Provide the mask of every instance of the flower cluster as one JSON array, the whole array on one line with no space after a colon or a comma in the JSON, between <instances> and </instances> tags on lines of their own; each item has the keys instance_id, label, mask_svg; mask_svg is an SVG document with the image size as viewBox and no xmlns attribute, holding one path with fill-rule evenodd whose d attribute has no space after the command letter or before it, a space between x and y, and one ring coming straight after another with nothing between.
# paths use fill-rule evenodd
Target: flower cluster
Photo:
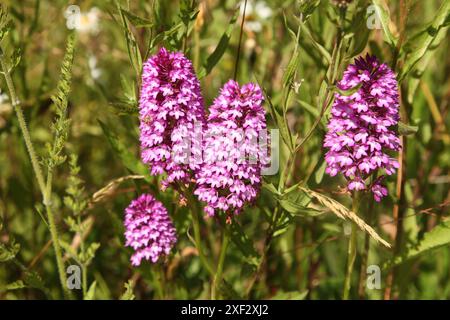
<instances>
[{"instance_id":1,"label":"flower cluster","mask_svg":"<svg viewBox=\"0 0 450 320\"><path fill-rule=\"evenodd\" d=\"M255 200L261 186L261 170L267 162L265 138L261 143L260 134L266 132L265 112L261 105L263 100L261 89L255 84L247 84L241 87L234 81L229 81L223 88L220 95L211 107L206 127L203 99L201 95L199 82L195 75L191 62L180 53L172 53L163 48L144 64L139 107L141 155L143 162L149 165L151 175L168 174L162 183L164 188L177 181L187 185L195 180L195 193L201 201L206 201L205 212L212 217L216 210L238 214L248 202ZM176 241L176 231L163 205L147 193L132 202L125 211L126 244L136 250L131 259L133 265L140 265L142 259L157 261L161 255L167 255Z\"/></svg>"},{"instance_id":2,"label":"flower cluster","mask_svg":"<svg viewBox=\"0 0 450 320\"><path fill-rule=\"evenodd\" d=\"M132 265L137 266L141 264L142 259L150 260L154 263L157 262L160 256L169 254L177 239L176 231L165 207L150 194L144 194L132 201L125 211L125 218L124 222L126 230L125 232L126 242L126 246L132 247L135 251L131 259Z\"/></svg>"},{"instance_id":3,"label":"flower cluster","mask_svg":"<svg viewBox=\"0 0 450 320\"><path fill-rule=\"evenodd\" d=\"M380 169L384 169L387 175L392 175L399 166L398 162L387 154L388 150L396 151L400 150L400 141L396 132L391 128L399 122L399 101L397 81L393 72L387 65L381 63L373 56L367 55L365 58L361 57L355 60L355 64L351 64L344 73L343 78L338 84L338 89L347 91L358 87L357 92L347 95L337 93L331 112L331 119L328 125L328 132L325 137L324 146L329 149L325 157L327 164L326 172L332 176L341 171L348 180L348 190L371 190L376 201L380 201L387 193L386 187L382 185L383 174L369 186L365 181L370 175Z\"/></svg>"},{"instance_id":4,"label":"flower cluster","mask_svg":"<svg viewBox=\"0 0 450 320\"><path fill-rule=\"evenodd\" d=\"M189 141L199 141L197 136L201 133L205 117L203 98L201 94L199 81L195 74L192 64L181 52L168 52L164 47L157 54L144 63L143 69L139 108L140 118L140 131L141 155L144 163L150 165L152 175L167 173L167 177L163 182L163 186L167 187L170 183L177 181L187 183L192 177L192 172L198 169L198 161L190 161L201 154L201 143L190 145Z\"/></svg>"},{"instance_id":5,"label":"flower cluster","mask_svg":"<svg viewBox=\"0 0 450 320\"><path fill-rule=\"evenodd\" d=\"M250 83L240 87L237 82L231 80L226 83L210 108L210 114L208 118L203 147L204 151L202 165L196 175L196 188L195 193L201 201L206 202L205 213L210 216L214 215L216 210L221 210L227 213L240 213L246 203L251 202L255 199L259 191L261 183L261 170L268 161L265 152L265 148L260 146L258 135L266 130L265 112L262 106L263 97L261 90L257 85Z\"/></svg>"}]
</instances>

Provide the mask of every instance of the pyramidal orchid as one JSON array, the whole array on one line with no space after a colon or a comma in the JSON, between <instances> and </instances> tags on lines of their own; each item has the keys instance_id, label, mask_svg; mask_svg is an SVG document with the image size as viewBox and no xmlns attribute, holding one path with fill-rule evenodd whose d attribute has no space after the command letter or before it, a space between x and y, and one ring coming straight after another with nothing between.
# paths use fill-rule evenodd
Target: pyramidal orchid
<instances>
[{"instance_id":1,"label":"pyramidal orchid","mask_svg":"<svg viewBox=\"0 0 450 320\"><path fill-rule=\"evenodd\" d=\"M257 85L250 83L240 87L236 81L231 80L226 83L210 108L210 114L208 118L206 131L204 135L203 151L203 162L196 176L197 187L194 193L198 196L199 200L206 202L205 211L207 215L212 216L219 210L228 214L237 214L241 212L245 204L254 201L258 194L261 184L261 170L267 162L264 150L259 143L259 135L266 130L265 112L262 106L263 98L262 91Z\"/></svg>"},{"instance_id":2,"label":"pyramidal orchid","mask_svg":"<svg viewBox=\"0 0 450 320\"><path fill-rule=\"evenodd\" d=\"M166 173L167 177L162 182L164 188L174 182L181 182L187 184L193 176L193 171L198 169L199 161L193 161L201 155L201 142L198 137L201 133L205 119L204 104L200 89L199 81L195 74L191 61L180 52L170 52L162 47L159 52L147 60L143 65L142 82L139 105L141 156L144 163L149 164L151 174L156 175Z\"/></svg>"},{"instance_id":3,"label":"pyramidal orchid","mask_svg":"<svg viewBox=\"0 0 450 320\"><path fill-rule=\"evenodd\" d=\"M175 244L177 240L176 231L165 207L150 194L144 194L132 201L130 205L125 209L125 215L124 224L126 229L125 233L126 245L132 247L135 252L131 258L132 265L136 266L140 265L142 260L149 260L154 263L158 261L161 256L168 255Z\"/></svg>"},{"instance_id":4,"label":"pyramidal orchid","mask_svg":"<svg viewBox=\"0 0 450 320\"><path fill-rule=\"evenodd\" d=\"M354 64L349 65L338 85L339 90L347 90L360 87L357 91L349 95L336 93L324 145L328 150L325 157L327 164L326 172L332 176L342 173L348 181L347 189L356 191L363 190L371 190L376 201L380 201L387 193L387 189L382 183L385 173L389 175L393 174L399 166L398 162L387 153L391 151L398 151L400 147L400 140L393 128L399 122L399 102L398 87L394 72L385 64L381 64L374 56L368 55L357 59ZM366 180L374 173L378 173L378 178L369 184Z\"/></svg>"}]
</instances>

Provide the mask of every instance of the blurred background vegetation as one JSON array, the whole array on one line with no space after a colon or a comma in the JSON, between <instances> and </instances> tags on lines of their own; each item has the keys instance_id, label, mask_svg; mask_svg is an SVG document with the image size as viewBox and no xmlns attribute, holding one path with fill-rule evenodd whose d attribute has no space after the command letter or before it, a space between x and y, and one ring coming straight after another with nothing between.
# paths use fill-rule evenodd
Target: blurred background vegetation
<instances>
[{"instance_id":1,"label":"blurred background vegetation","mask_svg":"<svg viewBox=\"0 0 450 320\"><path fill-rule=\"evenodd\" d=\"M54 170L52 199L66 266L79 263L86 272L83 290L74 294L87 299L152 298L208 298L210 279L200 263L190 238L191 230L188 209L178 204L178 195L172 191L160 192L157 179L149 176L139 160L137 105L142 61L163 45L169 49L184 51L193 62L201 83L206 105L210 105L222 85L234 74L238 49L241 53L236 76L239 83L257 82L265 89L267 117L271 128L280 128L283 144L278 175L265 177L265 185L256 204L248 208L233 224L234 238L227 255L221 296L232 298L338 299L344 280L349 222L336 218L331 208L306 192L300 192L297 184L351 207L350 197L342 188L344 179L326 177L322 143L329 112L322 107L329 104L335 82L355 56L370 52L395 69L401 83L401 115L404 128L401 174L388 178L389 197L374 205L368 196L360 212L361 217L394 247L390 250L373 241L360 231L352 298L450 299L450 225L448 221L450 202L450 107L449 0L353 1L346 10L336 6L337 1L289 1L268 0L248 1L241 43L239 47L243 3L235 0L125 1L70 1L6 0L1 3L9 10L10 28L0 45L13 68L12 77L27 120L33 142L44 167L48 153L46 146L52 140L55 105L51 98L56 92L69 34L75 33L74 54L68 109L71 127L63 152L70 158ZM41 299L62 297L43 203L3 76L0 86L0 299ZM124 209L134 197L149 190L165 204L175 222L179 237L174 253L163 263L132 268L129 259L132 250L124 247L122 219ZM210 256L217 257L220 243L220 229L212 218L202 221L202 233ZM359 273L372 264L381 266L381 289L366 290ZM81 16L77 30L68 29L69 7L72 3L79 6ZM369 4L381 14L380 28L370 29L366 25L371 13ZM282 217L274 224L274 212ZM297 149L293 157L290 143Z\"/></svg>"}]
</instances>

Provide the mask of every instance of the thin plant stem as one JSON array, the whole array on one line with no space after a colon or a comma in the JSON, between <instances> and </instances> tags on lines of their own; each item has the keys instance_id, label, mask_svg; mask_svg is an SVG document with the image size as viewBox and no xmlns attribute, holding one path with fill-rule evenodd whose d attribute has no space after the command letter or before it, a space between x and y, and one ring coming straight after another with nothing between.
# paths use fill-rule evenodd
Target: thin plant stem
<instances>
[{"instance_id":1,"label":"thin plant stem","mask_svg":"<svg viewBox=\"0 0 450 320\"><path fill-rule=\"evenodd\" d=\"M199 71L200 63L200 30L197 29L199 28L194 28L194 62L194 67L197 72Z\"/></svg>"},{"instance_id":2,"label":"thin plant stem","mask_svg":"<svg viewBox=\"0 0 450 320\"><path fill-rule=\"evenodd\" d=\"M87 293L87 267L84 263L82 266L82 283L83 297L86 297Z\"/></svg>"},{"instance_id":3,"label":"thin plant stem","mask_svg":"<svg viewBox=\"0 0 450 320\"><path fill-rule=\"evenodd\" d=\"M351 286L351 279L353 271L354 264L356 257L356 251L357 229L357 225L352 222L351 233L349 241L348 249L347 254L347 262L346 273L344 282L343 297L342 295L343 300L348 300ZM359 208L360 196L358 192L355 192L353 196L352 207L352 211L357 215Z\"/></svg>"},{"instance_id":4,"label":"thin plant stem","mask_svg":"<svg viewBox=\"0 0 450 320\"><path fill-rule=\"evenodd\" d=\"M367 267L370 247L370 235L366 232L364 243L364 250L362 254L361 261L361 265L359 278L358 289L358 295L359 299L365 299L365 287ZM374 201L373 196L370 200L367 216L367 224L372 225L374 205Z\"/></svg>"},{"instance_id":5,"label":"thin plant stem","mask_svg":"<svg viewBox=\"0 0 450 320\"><path fill-rule=\"evenodd\" d=\"M396 191L397 203L394 204L393 213L393 220L396 221L395 235L394 252L393 251L394 257L400 252L403 230L403 218L404 212L401 207L403 203L403 197L404 181L403 177L404 171L404 165L403 161L406 154L406 139L402 136L400 136L400 144L402 148L399 153L397 159L399 166L396 184ZM397 268L391 268L386 278L386 282L384 294L384 300L391 300L392 296L392 288L394 284L395 270ZM403 119L407 118L404 110L401 106L401 118Z\"/></svg>"},{"instance_id":6,"label":"thin plant stem","mask_svg":"<svg viewBox=\"0 0 450 320\"><path fill-rule=\"evenodd\" d=\"M62 253L59 241L59 237L55 221L55 218L50 204L46 205L46 209L49 227L56 258L57 267L61 284L65 298L71 298L71 294L69 292L67 288L67 279L65 271L62 257Z\"/></svg>"},{"instance_id":7,"label":"thin plant stem","mask_svg":"<svg viewBox=\"0 0 450 320\"><path fill-rule=\"evenodd\" d=\"M264 242L263 250L260 261L258 265L254 275L250 281L246 289L246 297L249 298L252 292L253 288L260 277L263 267L266 262L267 254L268 254L275 230L276 223L277 223L279 218L279 214L281 210L279 204L275 209L272 221L270 223Z\"/></svg>"},{"instance_id":8,"label":"thin plant stem","mask_svg":"<svg viewBox=\"0 0 450 320\"><path fill-rule=\"evenodd\" d=\"M157 270L152 270L152 274L158 297L161 301L165 299L164 280L164 273L163 269L161 265L156 265L155 268Z\"/></svg>"},{"instance_id":9,"label":"thin plant stem","mask_svg":"<svg viewBox=\"0 0 450 320\"><path fill-rule=\"evenodd\" d=\"M200 260L204 267L208 272L212 276L214 276L214 271L205 254L203 250L201 239L201 231L199 218L198 213L199 209L194 198L189 194L188 201L191 210L191 214L193 222L194 236L195 245L199 255Z\"/></svg>"},{"instance_id":10,"label":"thin plant stem","mask_svg":"<svg viewBox=\"0 0 450 320\"><path fill-rule=\"evenodd\" d=\"M86 297L88 288L88 283L87 270L88 266L86 262L81 264L82 270L82 284L83 298ZM84 236L84 229L80 234L80 249L82 254L85 255L85 251ZM80 227L81 225L81 219L79 215L78 215L77 219L77 223Z\"/></svg>"},{"instance_id":11,"label":"thin plant stem","mask_svg":"<svg viewBox=\"0 0 450 320\"><path fill-rule=\"evenodd\" d=\"M236 80L238 71L240 55L242 39L243 35L243 29L245 21L246 10L247 4L247 0L245 0L241 24L240 27L240 32L238 45L236 58L235 67L233 78L233 80Z\"/></svg>"},{"instance_id":12,"label":"thin plant stem","mask_svg":"<svg viewBox=\"0 0 450 320\"><path fill-rule=\"evenodd\" d=\"M3 56L3 52L0 48L0 62L3 74L5 78L8 89L10 94L10 98L16 114L19 124L25 143L32 165L41 193L44 197L44 204L49 200L45 198L45 185L43 175L31 139L22 109L20 105L20 102L16 95L15 88L10 75L10 72L7 67Z\"/></svg>"},{"instance_id":13,"label":"thin plant stem","mask_svg":"<svg viewBox=\"0 0 450 320\"><path fill-rule=\"evenodd\" d=\"M33 171L34 171L47 213L49 227L56 258L58 273L65 298L70 298L71 296L66 286L67 280L62 257L58 234L54 217L51 206L50 195L47 191L48 190L44 181L44 178L31 138L19 100L16 94L15 88L8 68L4 60L3 52L0 48L0 64L5 78L12 102L26 146L32 165Z\"/></svg>"},{"instance_id":14,"label":"thin plant stem","mask_svg":"<svg viewBox=\"0 0 450 320\"><path fill-rule=\"evenodd\" d=\"M227 250L229 243L229 236L227 228L226 230L226 225L224 225L223 228L223 235L220 252L219 259L214 278L213 286L211 292L211 299L213 300L217 298L216 293L222 281L222 277L225 259Z\"/></svg>"}]
</instances>

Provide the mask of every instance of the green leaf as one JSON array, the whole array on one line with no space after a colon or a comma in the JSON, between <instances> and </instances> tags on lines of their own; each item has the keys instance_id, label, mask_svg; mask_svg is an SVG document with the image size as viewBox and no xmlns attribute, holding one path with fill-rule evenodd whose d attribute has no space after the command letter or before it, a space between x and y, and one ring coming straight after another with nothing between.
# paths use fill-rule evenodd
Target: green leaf
<instances>
[{"instance_id":1,"label":"green leaf","mask_svg":"<svg viewBox=\"0 0 450 320\"><path fill-rule=\"evenodd\" d=\"M304 300L306 297L308 293L308 290L302 292L298 291L285 292L283 291L278 292L275 296L271 297L271 300Z\"/></svg>"},{"instance_id":2,"label":"green leaf","mask_svg":"<svg viewBox=\"0 0 450 320\"><path fill-rule=\"evenodd\" d=\"M114 152L121 160L125 167L131 171L131 172L145 176L145 179L150 182L148 175L148 170L142 162L133 154L129 151L126 147L112 131L108 128L106 124L98 120L99 123Z\"/></svg>"},{"instance_id":3,"label":"green leaf","mask_svg":"<svg viewBox=\"0 0 450 320\"><path fill-rule=\"evenodd\" d=\"M231 239L238 249L244 255L245 261L253 267L256 268L259 264L260 257L253 245L253 241L249 239L238 222L236 222L231 224L229 229L231 235Z\"/></svg>"},{"instance_id":4,"label":"green leaf","mask_svg":"<svg viewBox=\"0 0 450 320\"><path fill-rule=\"evenodd\" d=\"M92 260L95 256L96 251L97 251L100 246L100 244L96 242L92 242L86 250L86 252L82 253L79 254L79 259L81 263L81 264L88 265L89 265Z\"/></svg>"},{"instance_id":5,"label":"green leaf","mask_svg":"<svg viewBox=\"0 0 450 320\"><path fill-rule=\"evenodd\" d=\"M327 161L323 160L320 165L315 171L314 175L315 181L318 184L320 184L323 178L326 168L327 163L325 162Z\"/></svg>"},{"instance_id":6,"label":"green leaf","mask_svg":"<svg viewBox=\"0 0 450 320\"><path fill-rule=\"evenodd\" d=\"M227 28L220 39L218 44L215 49L210 55L201 69L198 73L198 76L200 79L209 74L217 63L219 62L226 50L228 46L232 31L237 20L239 15L239 10L236 9L229 23Z\"/></svg>"},{"instance_id":7,"label":"green leaf","mask_svg":"<svg viewBox=\"0 0 450 320\"><path fill-rule=\"evenodd\" d=\"M6 37L8 34L12 29L14 25L13 24L12 20L8 20L6 23L1 26L0 27L0 41L2 41L4 37Z\"/></svg>"},{"instance_id":8,"label":"green leaf","mask_svg":"<svg viewBox=\"0 0 450 320\"><path fill-rule=\"evenodd\" d=\"M366 26L367 20L366 14L367 12L366 8L358 8L357 11L352 20L351 27L355 35L352 38L352 42L350 54L348 56L348 60L360 54L365 48L368 42L370 34L370 29Z\"/></svg>"},{"instance_id":9,"label":"green leaf","mask_svg":"<svg viewBox=\"0 0 450 320\"><path fill-rule=\"evenodd\" d=\"M137 103L130 102L128 101L114 101L116 102L111 102L110 105L113 109L112 112L117 115L138 115L139 113L139 109Z\"/></svg>"},{"instance_id":10,"label":"green leaf","mask_svg":"<svg viewBox=\"0 0 450 320\"><path fill-rule=\"evenodd\" d=\"M11 70L15 69L19 64L21 60L22 56L22 49L19 47L14 50L11 56L11 64L10 66Z\"/></svg>"},{"instance_id":11,"label":"green leaf","mask_svg":"<svg viewBox=\"0 0 450 320\"><path fill-rule=\"evenodd\" d=\"M264 188L269 191L275 195L275 197L277 197L281 195L272 183L269 183L263 182L263 188Z\"/></svg>"},{"instance_id":12,"label":"green leaf","mask_svg":"<svg viewBox=\"0 0 450 320\"><path fill-rule=\"evenodd\" d=\"M15 290L19 289L26 288L26 286L22 280L17 280L17 281L10 283L5 286L4 286L3 290L7 291L8 290Z\"/></svg>"},{"instance_id":13,"label":"green leaf","mask_svg":"<svg viewBox=\"0 0 450 320\"><path fill-rule=\"evenodd\" d=\"M302 1L300 5L300 11L303 15L303 19L304 21L308 20L308 19L319 5L320 4L320 0L309 0L305 1Z\"/></svg>"},{"instance_id":14,"label":"green leaf","mask_svg":"<svg viewBox=\"0 0 450 320\"><path fill-rule=\"evenodd\" d=\"M18 243L12 242L12 243L7 246L7 245L0 243L0 262L6 262L11 260L15 258L20 249L20 245Z\"/></svg>"},{"instance_id":15,"label":"green leaf","mask_svg":"<svg viewBox=\"0 0 450 320\"><path fill-rule=\"evenodd\" d=\"M447 34L444 28L439 31L439 32L422 58L418 61L416 65L412 70L410 77L408 77L408 92L407 99L408 103L413 104L413 100L421 78L427 67L443 40L446 39Z\"/></svg>"},{"instance_id":16,"label":"green leaf","mask_svg":"<svg viewBox=\"0 0 450 320\"><path fill-rule=\"evenodd\" d=\"M219 291L224 300L241 300L243 299L236 290L235 291L231 284L224 280L222 280L222 282L219 286Z\"/></svg>"},{"instance_id":17,"label":"green leaf","mask_svg":"<svg viewBox=\"0 0 450 320\"><path fill-rule=\"evenodd\" d=\"M145 18L140 17L126 10L122 9L121 8L121 12L125 15L132 25L136 27L137 28L146 27L150 27L154 24L153 23L152 21Z\"/></svg>"},{"instance_id":18,"label":"green leaf","mask_svg":"<svg viewBox=\"0 0 450 320\"><path fill-rule=\"evenodd\" d=\"M120 296L120 300L135 300L135 296L133 292L133 290L134 284L132 280L129 280L128 282L124 284L125 290L125 292Z\"/></svg>"},{"instance_id":19,"label":"green leaf","mask_svg":"<svg viewBox=\"0 0 450 320\"><path fill-rule=\"evenodd\" d=\"M292 191L284 194L280 200L279 199L280 204L283 208L283 209L292 214L296 214L306 209L307 205L310 203L311 199L307 194L301 191L297 187Z\"/></svg>"},{"instance_id":20,"label":"green leaf","mask_svg":"<svg viewBox=\"0 0 450 320\"><path fill-rule=\"evenodd\" d=\"M329 64L330 64L332 59L330 54L326 48L314 39L314 38L311 32L307 26L307 25L303 23L301 27L305 35L310 39L312 44L319 52L322 57L325 58L326 62Z\"/></svg>"},{"instance_id":21,"label":"green leaf","mask_svg":"<svg viewBox=\"0 0 450 320\"><path fill-rule=\"evenodd\" d=\"M418 126L414 126L408 125L402 122L399 122L398 125L398 130L399 134L404 136L411 135L412 135L418 132L419 128Z\"/></svg>"},{"instance_id":22,"label":"green leaf","mask_svg":"<svg viewBox=\"0 0 450 320\"><path fill-rule=\"evenodd\" d=\"M433 250L441 247L450 245L450 219L441 223L431 230L424 235L423 239L416 244L411 246L411 247L407 252L396 257L385 265L385 267L390 267L401 264L412 259L428 253Z\"/></svg>"},{"instance_id":23,"label":"green leaf","mask_svg":"<svg viewBox=\"0 0 450 320\"><path fill-rule=\"evenodd\" d=\"M84 300L93 300L95 296L96 289L96 285L97 285L96 281L94 281L89 288L89 289L84 297Z\"/></svg>"},{"instance_id":24,"label":"green leaf","mask_svg":"<svg viewBox=\"0 0 450 320\"><path fill-rule=\"evenodd\" d=\"M292 87L292 85L293 81L300 62L300 51L297 51L291 58L291 59L288 64L286 70L283 75L282 81L283 85L283 87L288 88Z\"/></svg>"},{"instance_id":25,"label":"green leaf","mask_svg":"<svg viewBox=\"0 0 450 320\"><path fill-rule=\"evenodd\" d=\"M267 94L264 88L262 88L265 98L268 103L270 108L271 114L276 123L278 128L280 131L281 136L283 140L288 147L292 153L294 149L294 145L290 130L289 130L286 119L281 115L278 112L274 106L270 98Z\"/></svg>"},{"instance_id":26,"label":"green leaf","mask_svg":"<svg viewBox=\"0 0 450 320\"><path fill-rule=\"evenodd\" d=\"M142 59L141 52L135 37L126 20L126 16L122 9L119 0L114 0L118 12L120 16L120 25L123 31L126 42L127 47L127 51L129 58L129 60L134 69L136 76L140 76L142 68ZM113 18L115 20L114 15Z\"/></svg>"},{"instance_id":27,"label":"green leaf","mask_svg":"<svg viewBox=\"0 0 450 320\"><path fill-rule=\"evenodd\" d=\"M288 213L284 212L286 213L279 219L274 227L273 232L273 238L278 237L285 233L287 231L293 220L294 216L287 212Z\"/></svg>"},{"instance_id":28,"label":"green leaf","mask_svg":"<svg viewBox=\"0 0 450 320\"><path fill-rule=\"evenodd\" d=\"M331 85L328 87L330 91L337 92L341 95L344 96L349 96L353 94L359 90L361 88L362 84L363 83L360 83L354 87L350 88L346 90L341 89L335 85Z\"/></svg>"},{"instance_id":29,"label":"green leaf","mask_svg":"<svg viewBox=\"0 0 450 320\"><path fill-rule=\"evenodd\" d=\"M48 297L50 295L49 291L39 274L33 271L26 271L24 275L24 282L27 287L34 288L38 289L45 293Z\"/></svg>"},{"instance_id":30,"label":"green leaf","mask_svg":"<svg viewBox=\"0 0 450 320\"><path fill-rule=\"evenodd\" d=\"M61 248L63 248L66 253L70 255L73 259L75 259L78 264L81 264L80 260L78 256L78 254L74 248L67 242L63 240L59 240Z\"/></svg>"},{"instance_id":31,"label":"green leaf","mask_svg":"<svg viewBox=\"0 0 450 320\"><path fill-rule=\"evenodd\" d=\"M291 152L293 152L294 148L293 138L292 137L287 122L287 120L275 110L274 109L275 119L277 124L280 131L280 134L284 142L288 147Z\"/></svg>"},{"instance_id":32,"label":"green leaf","mask_svg":"<svg viewBox=\"0 0 450 320\"><path fill-rule=\"evenodd\" d=\"M53 168L60 165L65 162L66 156L64 152L64 148L69 136L71 119L67 116L69 115L68 109L69 97L72 81L72 69L74 57L75 46L76 40L75 35L72 31L67 37L66 51L61 65L60 78L58 82L56 92L56 93L50 97L54 104L54 108L56 116L52 124L53 141L47 144L48 155L45 162L49 169Z\"/></svg>"},{"instance_id":33,"label":"green leaf","mask_svg":"<svg viewBox=\"0 0 450 320\"><path fill-rule=\"evenodd\" d=\"M375 10L375 12L380 22L386 38L386 40L391 47L394 48L396 47L397 40L392 33L389 26L391 22L388 5L386 4L385 0L372 0Z\"/></svg>"},{"instance_id":34,"label":"green leaf","mask_svg":"<svg viewBox=\"0 0 450 320\"><path fill-rule=\"evenodd\" d=\"M420 33L408 40L404 47L410 52L406 58L399 77L399 81L403 80L406 76L416 65L428 51L431 45L437 37L442 37L442 33L446 34L448 25L447 20L450 14L450 1L446 0L442 4L432 22L423 30Z\"/></svg>"}]
</instances>

